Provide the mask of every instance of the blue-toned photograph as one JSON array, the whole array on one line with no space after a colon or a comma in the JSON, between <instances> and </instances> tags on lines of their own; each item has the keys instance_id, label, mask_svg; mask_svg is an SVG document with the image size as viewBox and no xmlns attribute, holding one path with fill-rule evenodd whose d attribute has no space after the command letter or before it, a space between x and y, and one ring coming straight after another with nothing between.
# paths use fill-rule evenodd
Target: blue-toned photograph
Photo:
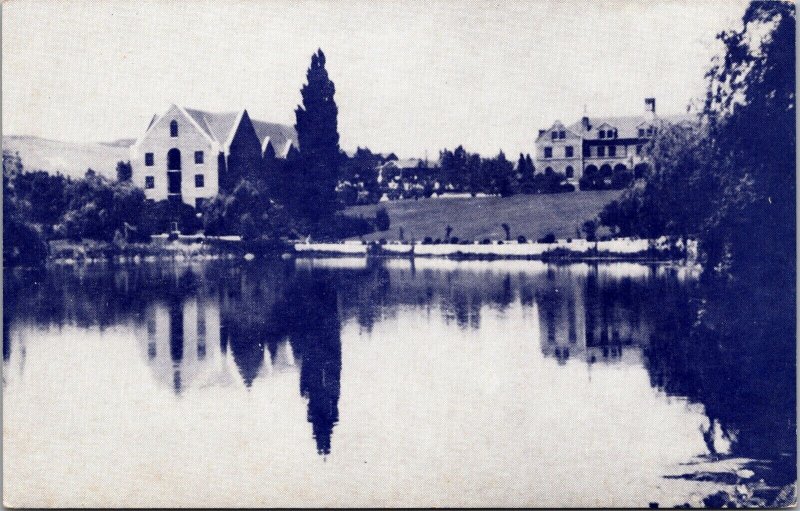
<instances>
[{"instance_id":1,"label":"blue-toned photograph","mask_svg":"<svg viewBox=\"0 0 800 511\"><path fill-rule=\"evenodd\" d=\"M797 505L795 3L781 0L554 1L265 0L225 2L158 0L13 0L2 4L3 260L2 503L11 508L785 508Z\"/></svg>"}]
</instances>

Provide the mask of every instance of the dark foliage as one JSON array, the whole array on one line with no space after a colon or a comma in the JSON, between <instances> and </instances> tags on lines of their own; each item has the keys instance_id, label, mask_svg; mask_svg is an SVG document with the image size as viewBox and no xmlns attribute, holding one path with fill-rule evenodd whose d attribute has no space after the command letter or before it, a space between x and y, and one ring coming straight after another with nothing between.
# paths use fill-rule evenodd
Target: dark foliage
<instances>
[{"instance_id":1,"label":"dark foliage","mask_svg":"<svg viewBox=\"0 0 800 511\"><path fill-rule=\"evenodd\" d=\"M122 182L112 182L90 170L88 170L85 178L69 183L65 192L68 199L67 207L54 231L60 236L74 240L89 239L111 241L117 231L125 231L125 224L138 225L145 198L142 190L134 186L130 181Z\"/></svg>"},{"instance_id":2,"label":"dark foliage","mask_svg":"<svg viewBox=\"0 0 800 511\"><path fill-rule=\"evenodd\" d=\"M321 224L330 220L337 208L335 191L340 160L339 136L337 126L338 109L334 100L335 88L334 83L330 80L325 65L326 59L323 51L319 50L311 57L311 64L307 72L307 82L301 89L303 104L296 109L296 127L300 148L300 157L299 176L301 181L294 190L295 197L291 209L305 219L311 229L321 228Z\"/></svg>"},{"instance_id":3,"label":"dark foliage","mask_svg":"<svg viewBox=\"0 0 800 511\"><path fill-rule=\"evenodd\" d=\"M30 221L32 209L30 202L26 199L18 195L15 186L16 179L23 174L23 167L18 155L12 155L4 151L3 156L3 263L4 267L23 265L28 266L39 266L46 260L48 249L47 245L38 227Z\"/></svg>"},{"instance_id":4,"label":"dark foliage","mask_svg":"<svg viewBox=\"0 0 800 511\"><path fill-rule=\"evenodd\" d=\"M269 198L263 185L254 184L243 178L230 193L223 192L219 194L204 207L203 216L204 227L206 235L238 235L247 240L260 239L264 238L275 239L289 234L289 220L283 208L275 203Z\"/></svg>"},{"instance_id":5,"label":"dark foliage","mask_svg":"<svg viewBox=\"0 0 800 511\"><path fill-rule=\"evenodd\" d=\"M375 222L375 226L376 230L381 232L389 230L391 224L389 215L386 208L380 208L376 211Z\"/></svg>"},{"instance_id":6,"label":"dark foliage","mask_svg":"<svg viewBox=\"0 0 800 511\"><path fill-rule=\"evenodd\" d=\"M117 181L121 182L128 181L132 180L132 166L130 162L119 161L116 166Z\"/></svg>"},{"instance_id":7,"label":"dark foliage","mask_svg":"<svg viewBox=\"0 0 800 511\"><path fill-rule=\"evenodd\" d=\"M783 2L752 2L743 16L743 29L719 34L726 50L722 59L716 61L708 74L709 88L701 123L691 126L662 127L649 148L652 169L634 169L644 177L644 183L631 189L618 201L612 202L600 215L601 222L619 234L652 237L663 235L699 236L707 268L715 268L722 274L793 286L795 271L795 98L794 94L795 18L794 4Z\"/></svg>"},{"instance_id":8,"label":"dark foliage","mask_svg":"<svg viewBox=\"0 0 800 511\"><path fill-rule=\"evenodd\" d=\"M183 202L164 200L160 201L146 200L143 205L137 231L139 239L146 240L150 235L166 233L171 231L173 223L177 223L179 231L185 234L194 234L202 227L202 222L197 216L196 210Z\"/></svg>"},{"instance_id":9,"label":"dark foliage","mask_svg":"<svg viewBox=\"0 0 800 511\"><path fill-rule=\"evenodd\" d=\"M552 233L548 233L548 234L541 238L537 240L539 244L540 243L545 243L549 244L554 243L556 242L556 238L554 234Z\"/></svg>"}]
</instances>

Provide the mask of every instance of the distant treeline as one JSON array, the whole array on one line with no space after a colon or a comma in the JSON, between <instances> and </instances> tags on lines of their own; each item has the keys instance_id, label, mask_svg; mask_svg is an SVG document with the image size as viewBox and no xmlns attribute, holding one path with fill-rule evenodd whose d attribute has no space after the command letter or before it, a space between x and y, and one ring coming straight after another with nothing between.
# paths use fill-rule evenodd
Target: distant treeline
<instances>
[{"instance_id":1,"label":"distant treeline","mask_svg":"<svg viewBox=\"0 0 800 511\"><path fill-rule=\"evenodd\" d=\"M530 155L520 154L517 162L510 161L501 150L495 157L483 157L476 153L469 153L460 145L454 150L445 149L440 152L438 160L431 163L421 160L413 167L401 167L394 153L387 156L359 147L352 157L342 156L337 191L339 202L347 206L359 204L377 203L383 198L391 200L424 198L447 192L508 196L520 193L557 193L574 191L575 187L567 182L566 175L550 171L538 173Z\"/></svg>"}]
</instances>

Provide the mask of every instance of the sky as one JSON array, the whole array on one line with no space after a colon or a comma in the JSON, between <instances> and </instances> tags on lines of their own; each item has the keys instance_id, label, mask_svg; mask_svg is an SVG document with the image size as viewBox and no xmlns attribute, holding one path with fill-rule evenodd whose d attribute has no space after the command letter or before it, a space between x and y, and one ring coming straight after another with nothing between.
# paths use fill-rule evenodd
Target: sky
<instances>
[{"instance_id":1,"label":"sky","mask_svg":"<svg viewBox=\"0 0 800 511\"><path fill-rule=\"evenodd\" d=\"M524 1L385 0L291 1L273 0L106 1L6 0L2 5L2 133L35 136L68 141L108 141L141 136L154 113L162 113L171 103L211 111L235 111L245 107L253 118L292 125L311 54L319 47L326 53L328 71L335 84L341 148L352 151L358 146L403 157L437 157L439 149L462 145L468 150L485 154L531 152L539 129L546 129L556 120L572 123L583 115L629 115L644 111L643 98L656 97L658 113L682 113L692 98L702 98L710 59L721 50L715 34L738 26L747 3L743 0L619 1Z\"/></svg>"}]
</instances>

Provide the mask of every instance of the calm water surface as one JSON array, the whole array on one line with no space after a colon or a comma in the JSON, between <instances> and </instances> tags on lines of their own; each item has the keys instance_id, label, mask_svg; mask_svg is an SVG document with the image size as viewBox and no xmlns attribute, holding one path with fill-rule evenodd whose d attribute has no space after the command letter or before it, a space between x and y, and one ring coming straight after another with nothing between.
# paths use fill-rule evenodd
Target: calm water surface
<instances>
[{"instance_id":1,"label":"calm water surface","mask_svg":"<svg viewBox=\"0 0 800 511\"><path fill-rule=\"evenodd\" d=\"M428 505L646 506L651 501L666 506L689 502L736 482L732 472L754 459L765 464L788 457L768 441L773 408L739 413L737 397L717 395L730 383L716 360L679 338L692 321L688 306L695 276L683 269L622 263L558 266L526 261L466 262L416 260L311 259L285 262L147 264L134 267L54 267L42 273L6 272L3 357L4 487L7 504L54 503L64 506L104 505L147 506Z\"/></svg>"}]
</instances>

